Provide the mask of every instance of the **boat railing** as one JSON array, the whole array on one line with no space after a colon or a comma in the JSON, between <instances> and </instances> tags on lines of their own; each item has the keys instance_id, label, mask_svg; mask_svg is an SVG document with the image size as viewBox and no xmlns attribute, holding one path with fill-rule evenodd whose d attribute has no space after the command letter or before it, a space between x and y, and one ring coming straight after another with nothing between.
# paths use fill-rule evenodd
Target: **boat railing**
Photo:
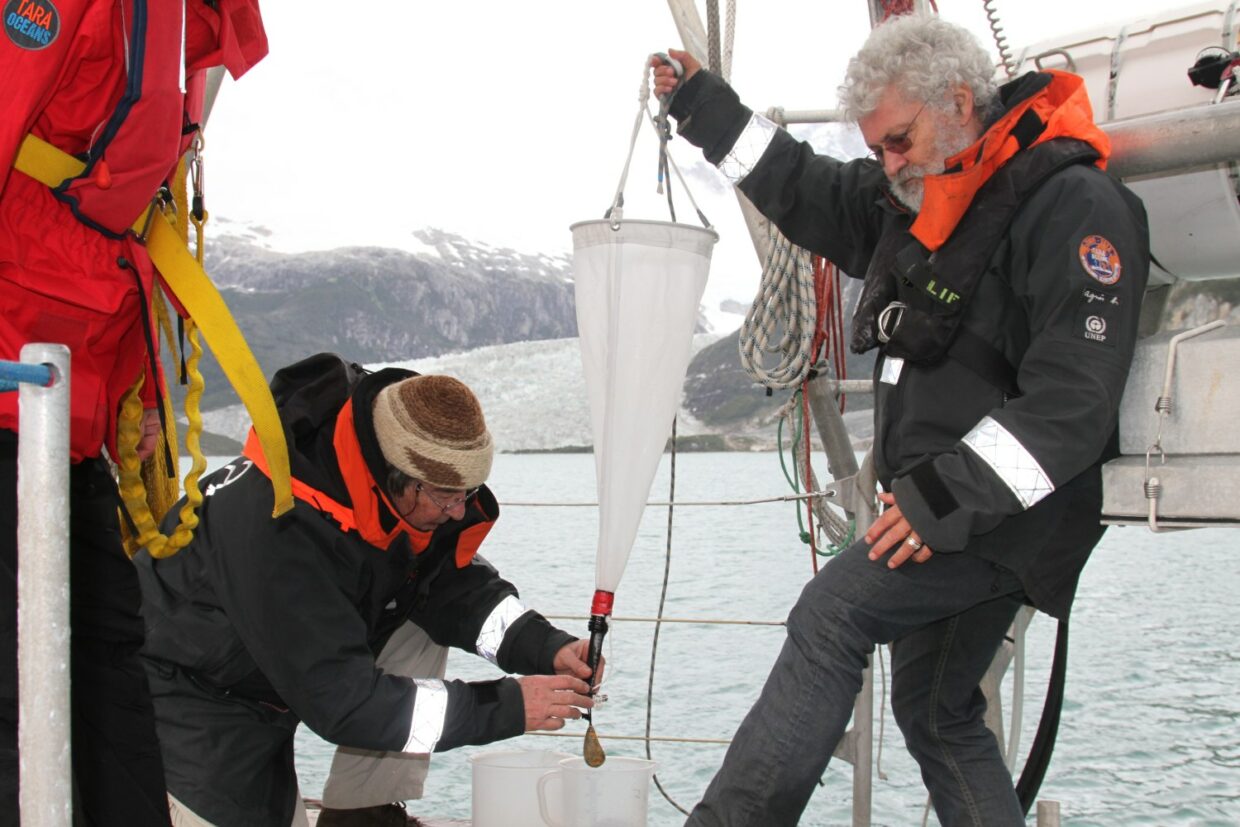
<instances>
[{"instance_id":1,"label":"boat railing","mask_svg":"<svg viewBox=\"0 0 1240 827\"><path fill-rule=\"evenodd\" d=\"M21 759L19 803L23 823L50 827L68 827L72 823L70 742L69 599L69 350L62 345L30 343L21 348L20 362L0 361L0 392L18 392L20 432L17 454L17 500L18 748Z\"/></svg>"}]
</instances>

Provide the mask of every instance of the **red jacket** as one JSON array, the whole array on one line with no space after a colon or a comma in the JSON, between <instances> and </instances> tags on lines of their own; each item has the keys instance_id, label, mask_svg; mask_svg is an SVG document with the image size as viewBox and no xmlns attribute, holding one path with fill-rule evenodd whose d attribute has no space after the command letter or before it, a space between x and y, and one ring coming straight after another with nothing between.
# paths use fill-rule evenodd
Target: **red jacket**
<instances>
[{"instance_id":1,"label":"red jacket","mask_svg":"<svg viewBox=\"0 0 1240 827\"><path fill-rule=\"evenodd\" d=\"M140 215L190 142L201 116L206 67L224 64L236 78L266 54L266 41L256 0L218 0L210 6L202 0L10 0L0 18L0 149L0 359L17 360L23 344L34 341L64 343L71 349L71 450L74 461L99 454L104 444L114 448L117 406L123 393L145 371L144 397L150 407L154 391L140 304L149 298L156 274L144 249L126 228ZM19 146L29 132L86 161L86 173L54 190L10 169ZM0 427L18 431L16 394L0 394Z\"/></svg>"}]
</instances>

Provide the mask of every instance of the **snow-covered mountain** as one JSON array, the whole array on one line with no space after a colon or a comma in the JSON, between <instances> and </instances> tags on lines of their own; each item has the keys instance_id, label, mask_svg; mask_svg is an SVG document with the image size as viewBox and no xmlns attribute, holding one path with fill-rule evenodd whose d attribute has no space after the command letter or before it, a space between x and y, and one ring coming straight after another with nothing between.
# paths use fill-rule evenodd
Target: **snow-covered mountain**
<instances>
[{"instance_id":1,"label":"snow-covered mountain","mask_svg":"<svg viewBox=\"0 0 1240 827\"><path fill-rule=\"evenodd\" d=\"M517 342L565 338L577 335L570 258L496 247L433 229L419 230L402 240L402 247L349 247L298 253L283 252L263 228L220 222L224 233L208 244L206 265L267 375L316 351L333 350L361 364L421 358ZM202 405L207 411L235 401L212 359L204 361L208 389ZM743 319L738 302L700 314L699 330L734 330Z\"/></svg>"},{"instance_id":2,"label":"snow-covered mountain","mask_svg":"<svg viewBox=\"0 0 1240 827\"><path fill-rule=\"evenodd\" d=\"M402 247L351 247L301 253L285 253L262 228L232 224L208 247L208 267L267 375L310 354L327 350L372 367L396 364L422 372L446 373L459 377L477 391L501 451L557 450L591 445L589 415L578 347L570 262L567 257L528 254L471 241L437 230L418 231L402 241ZM717 437L697 444L719 447L770 446L775 431L766 425L787 394L769 397L740 369L735 331L749 305L732 299L699 316L699 330L709 330L712 318L725 332L697 336L698 353L690 367L679 431L682 436ZM212 358L203 361L207 389L203 404L208 431L241 441L249 421Z\"/></svg>"},{"instance_id":3,"label":"snow-covered mountain","mask_svg":"<svg viewBox=\"0 0 1240 827\"><path fill-rule=\"evenodd\" d=\"M485 347L466 352L412 360L369 364L368 368L402 367L426 374L446 374L460 379L477 394L498 449L505 452L550 450L585 447L593 444L579 343L575 337ZM237 404L206 413L204 419L207 429L241 442L250 423L243 408ZM686 437L711 432L693 417L683 410L677 432ZM695 350L716 341L717 335L707 334L695 337Z\"/></svg>"},{"instance_id":4,"label":"snow-covered mountain","mask_svg":"<svg viewBox=\"0 0 1240 827\"><path fill-rule=\"evenodd\" d=\"M373 363L368 368L401 367L427 374L452 375L469 385L479 398L498 449L505 452L539 451L581 448L592 445L590 417L578 339L568 338L483 347L472 351L405 361ZM740 370L735 333L724 337L707 333L694 337L695 356L688 369L685 397L678 415L677 433L681 439L698 438L689 444L712 449L769 449L777 443L773 416L787 398L787 391L769 397ZM206 429L241 443L250 421L240 404L204 413ZM846 419L858 440L867 440L872 432L869 407L854 403Z\"/></svg>"}]
</instances>

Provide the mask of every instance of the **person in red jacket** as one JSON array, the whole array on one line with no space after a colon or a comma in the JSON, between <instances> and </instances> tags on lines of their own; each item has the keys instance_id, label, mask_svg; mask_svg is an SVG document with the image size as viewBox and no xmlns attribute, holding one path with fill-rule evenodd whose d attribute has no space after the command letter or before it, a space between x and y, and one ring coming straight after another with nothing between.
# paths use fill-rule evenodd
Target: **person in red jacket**
<instances>
[{"instance_id":1,"label":"person in red jacket","mask_svg":"<svg viewBox=\"0 0 1240 827\"><path fill-rule=\"evenodd\" d=\"M71 350L70 501L72 741L75 810L80 823L133 826L170 823L147 683L136 655L143 639L137 580L119 539L116 486L104 451L115 457L116 420L121 396L143 375L144 435L138 454L150 454L158 431L154 404L161 380L147 308L157 274L140 239L129 229L154 199L194 137L202 118L206 68L224 64L236 78L265 55L267 47L257 0L190 0L165 4L137 0L5 0L0 17L0 255L0 359L15 361L26 342L65 343ZM0 394L0 691L0 819L16 818L18 789L16 670L16 446L20 433L15 394ZM86 163L84 173L51 188L12 168L28 134Z\"/></svg>"}]
</instances>

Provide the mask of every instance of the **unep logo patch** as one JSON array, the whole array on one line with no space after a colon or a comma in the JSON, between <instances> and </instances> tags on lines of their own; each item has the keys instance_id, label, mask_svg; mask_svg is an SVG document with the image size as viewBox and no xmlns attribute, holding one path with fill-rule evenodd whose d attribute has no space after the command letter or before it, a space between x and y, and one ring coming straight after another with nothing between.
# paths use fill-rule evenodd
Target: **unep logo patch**
<instances>
[{"instance_id":1,"label":"unep logo patch","mask_svg":"<svg viewBox=\"0 0 1240 827\"><path fill-rule=\"evenodd\" d=\"M1086 272L1103 285L1114 285L1120 278L1122 268L1118 252L1108 240L1099 235L1091 235L1084 238L1079 245L1079 258Z\"/></svg>"},{"instance_id":2,"label":"unep logo patch","mask_svg":"<svg viewBox=\"0 0 1240 827\"><path fill-rule=\"evenodd\" d=\"M41 50L55 41L59 33L60 23L60 16L56 8L50 0L8 0L4 7L3 16L3 24L4 30L10 41L19 47L28 50Z\"/></svg>"}]
</instances>

